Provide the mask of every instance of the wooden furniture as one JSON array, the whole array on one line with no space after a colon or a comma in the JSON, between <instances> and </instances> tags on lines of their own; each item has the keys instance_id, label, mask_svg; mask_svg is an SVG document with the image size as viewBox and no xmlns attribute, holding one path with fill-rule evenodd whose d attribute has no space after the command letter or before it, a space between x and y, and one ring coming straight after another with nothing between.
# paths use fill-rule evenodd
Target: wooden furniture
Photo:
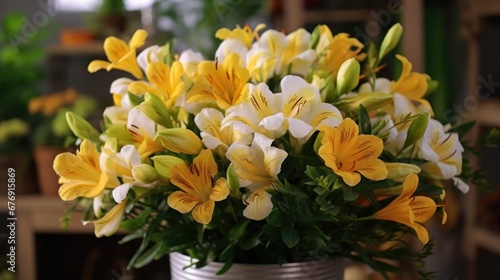
<instances>
[{"instance_id":1,"label":"wooden furniture","mask_svg":"<svg viewBox=\"0 0 500 280\"><path fill-rule=\"evenodd\" d=\"M500 99L492 98L488 95L481 94L480 89L489 86L494 92L493 85L484 84L489 82L489 77L482 77L480 69L481 55L486 55L481 53L480 36L483 31L485 18L500 17L500 2L493 0L466 0L463 10L463 24L462 33L467 40L468 46L468 68L469 70L467 79L468 85L468 95L463 103L469 102L469 105L477 104L477 106L472 106L468 113L472 114L469 119L476 120L476 125L470 135L471 139L477 148L481 136L484 135L485 128L490 127L500 127ZM468 265L468 279L478 279L477 263L479 249L485 249L500 256L500 233L487 228L478 223L479 193L477 189L472 187L470 193L465 196L466 217L464 239L464 250ZM475 158L473 163L476 167L482 164ZM494 77L493 81L498 81L498 77Z\"/></svg>"},{"instance_id":2,"label":"wooden furniture","mask_svg":"<svg viewBox=\"0 0 500 280\"><path fill-rule=\"evenodd\" d=\"M332 9L328 10L308 10L304 8L304 0L288 0L283 5L283 15L275 19L276 24L278 29L282 28L289 31L299 28L311 23L338 22L366 22L364 30L356 30L357 33L364 33L363 35L372 36L383 28L390 27L385 25L392 16L401 16L402 22L404 29L402 40L404 47L406 57L412 62L414 71L419 72L424 72L424 58L423 9L424 7L423 0L389 0L382 10L359 9L339 10Z\"/></svg>"}]
</instances>

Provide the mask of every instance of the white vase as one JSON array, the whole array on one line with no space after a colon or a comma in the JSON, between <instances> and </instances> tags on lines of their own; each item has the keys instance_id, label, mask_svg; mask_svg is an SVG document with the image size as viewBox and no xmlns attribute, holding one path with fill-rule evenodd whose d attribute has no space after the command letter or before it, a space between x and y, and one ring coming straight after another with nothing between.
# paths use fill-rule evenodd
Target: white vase
<instances>
[{"instance_id":1,"label":"white vase","mask_svg":"<svg viewBox=\"0 0 500 280\"><path fill-rule=\"evenodd\" d=\"M319 261L295 263L288 263L281 266L277 265L255 264L233 264L229 270L223 274L218 276L216 272L220 270L224 264L215 262L210 263L199 269L194 268L194 266L184 269L192 263L191 258L179 253L170 253L170 262L171 280L236 280L240 279L263 280L293 279L298 280L344 280L344 275L345 263L343 259Z\"/></svg>"}]
</instances>

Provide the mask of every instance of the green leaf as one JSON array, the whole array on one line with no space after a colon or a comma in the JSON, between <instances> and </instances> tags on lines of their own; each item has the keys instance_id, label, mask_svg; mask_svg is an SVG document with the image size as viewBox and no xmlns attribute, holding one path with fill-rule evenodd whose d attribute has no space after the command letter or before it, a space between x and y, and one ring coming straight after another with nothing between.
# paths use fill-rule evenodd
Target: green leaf
<instances>
[{"instance_id":1,"label":"green leaf","mask_svg":"<svg viewBox=\"0 0 500 280\"><path fill-rule=\"evenodd\" d=\"M230 269L234 261L235 253L235 243L230 243L224 250L220 255L220 259L223 263L224 261L224 266L215 274L217 275L221 275Z\"/></svg>"},{"instance_id":2,"label":"green leaf","mask_svg":"<svg viewBox=\"0 0 500 280\"><path fill-rule=\"evenodd\" d=\"M283 224L284 220L284 218L279 208L274 208L271 212L266 219L267 223L273 226L280 226Z\"/></svg>"},{"instance_id":3,"label":"green leaf","mask_svg":"<svg viewBox=\"0 0 500 280\"><path fill-rule=\"evenodd\" d=\"M158 241L160 242L155 243L152 247L145 251L136 261L134 265L135 268L139 268L143 267L153 261L158 251L161 249L163 241Z\"/></svg>"},{"instance_id":4,"label":"green leaf","mask_svg":"<svg viewBox=\"0 0 500 280\"><path fill-rule=\"evenodd\" d=\"M263 233L263 231L259 231L258 233L253 235L245 240L241 246L242 249L244 250L248 250L253 248L261 244L260 238Z\"/></svg>"},{"instance_id":5,"label":"green leaf","mask_svg":"<svg viewBox=\"0 0 500 280\"><path fill-rule=\"evenodd\" d=\"M359 125L361 132L361 134L371 134L371 128L370 118L368 112L365 107L361 104L359 104Z\"/></svg>"},{"instance_id":6,"label":"green leaf","mask_svg":"<svg viewBox=\"0 0 500 280\"><path fill-rule=\"evenodd\" d=\"M231 241L235 241L241 238L245 232L250 220L245 220L245 221L241 223L232 229L231 230L228 235L229 240Z\"/></svg>"},{"instance_id":7,"label":"green leaf","mask_svg":"<svg viewBox=\"0 0 500 280\"><path fill-rule=\"evenodd\" d=\"M403 150L404 149L412 145L421 138L424 134L426 130L429 118L428 114L426 113L422 113L417 116L412 122L408 130L407 137L403 146Z\"/></svg>"},{"instance_id":8,"label":"green leaf","mask_svg":"<svg viewBox=\"0 0 500 280\"><path fill-rule=\"evenodd\" d=\"M305 173L309 178L313 179L317 179L320 175L316 169L315 167L311 166L306 166L306 170Z\"/></svg>"},{"instance_id":9,"label":"green leaf","mask_svg":"<svg viewBox=\"0 0 500 280\"><path fill-rule=\"evenodd\" d=\"M309 44L309 49L315 49L317 46L318 45L321 33L320 32L320 25L319 25L315 27L315 28L311 34Z\"/></svg>"},{"instance_id":10,"label":"green leaf","mask_svg":"<svg viewBox=\"0 0 500 280\"><path fill-rule=\"evenodd\" d=\"M299 234L297 230L288 225L282 228L282 237L287 247L291 248L297 245L300 239Z\"/></svg>"},{"instance_id":11,"label":"green leaf","mask_svg":"<svg viewBox=\"0 0 500 280\"><path fill-rule=\"evenodd\" d=\"M345 185L344 184L343 191L344 189L343 195L344 201L349 202L354 201L359 197L359 193L355 192L352 187Z\"/></svg>"}]
</instances>

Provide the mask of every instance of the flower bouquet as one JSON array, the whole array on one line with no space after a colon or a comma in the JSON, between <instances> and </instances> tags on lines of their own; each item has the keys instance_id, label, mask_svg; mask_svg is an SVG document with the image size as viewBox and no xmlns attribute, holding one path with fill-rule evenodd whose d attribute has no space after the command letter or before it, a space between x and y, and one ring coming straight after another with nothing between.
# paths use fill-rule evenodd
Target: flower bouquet
<instances>
[{"instance_id":1,"label":"flower bouquet","mask_svg":"<svg viewBox=\"0 0 500 280\"><path fill-rule=\"evenodd\" d=\"M434 119L432 107L425 97L436 85L427 74L413 72L411 63L403 55L395 55L402 68L395 81L378 76L401 37L402 27L398 23L389 30L379 47L374 44L366 46L344 32L334 36L326 25L319 25L312 33L299 29L287 35L262 25L220 29L214 36L222 40L213 58L206 59L192 49L176 54L171 41L162 46L154 45L138 51L145 44L147 33L143 30L137 30L128 43L114 37L105 39L104 48L109 61L95 60L88 65L89 71L118 69L129 73L136 79L120 78L110 84L114 105L105 109L102 131L98 131L76 113L67 113L66 118L74 134L82 140L76 154L66 153L58 155L53 166L60 178L59 196L66 201L74 200L87 208L84 224L94 223L96 237L113 235L120 229L129 233L122 241L141 240L141 244L129 263L129 267L140 267L169 253L178 252L191 257L197 269L215 261L225 264L217 273L222 275L236 263L282 264L342 257L364 263L384 274L399 270L398 266L386 260L406 260L426 278L422 259L431 253L430 239L424 223L436 215L446 222L445 201L445 181L466 192L468 187L461 178L464 149L459 138L460 126L452 128ZM415 247L407 240L413 234L420 242Z\"/></svg>"}]
</instances>

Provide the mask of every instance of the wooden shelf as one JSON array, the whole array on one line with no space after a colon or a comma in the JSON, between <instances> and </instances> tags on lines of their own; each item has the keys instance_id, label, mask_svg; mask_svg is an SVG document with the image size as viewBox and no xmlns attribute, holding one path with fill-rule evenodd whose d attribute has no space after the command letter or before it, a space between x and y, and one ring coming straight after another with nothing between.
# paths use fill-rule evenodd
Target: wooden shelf
<instances>
[{"instance_id":1,"label":"wooden shelf","mask_svg":"<svg viewBox=\"0 0 500 280\"><path fill-rule=\"evenodd\" d=\"M28 280L36 280L36 250L35 237L36 233L82 233L93 234L94 229L93 225L84 226L81 222L83 216L83 212L74 212L71 221L67 230L62 229L59 222L65 210L73 204L62 201L59 197L55 196L27 195L17 195L15 200L16 224L16 268L17 279ZM8 202L7 198L3 196L0 199L1 211L6 211Z\"/></svg>"}]
</instances>

